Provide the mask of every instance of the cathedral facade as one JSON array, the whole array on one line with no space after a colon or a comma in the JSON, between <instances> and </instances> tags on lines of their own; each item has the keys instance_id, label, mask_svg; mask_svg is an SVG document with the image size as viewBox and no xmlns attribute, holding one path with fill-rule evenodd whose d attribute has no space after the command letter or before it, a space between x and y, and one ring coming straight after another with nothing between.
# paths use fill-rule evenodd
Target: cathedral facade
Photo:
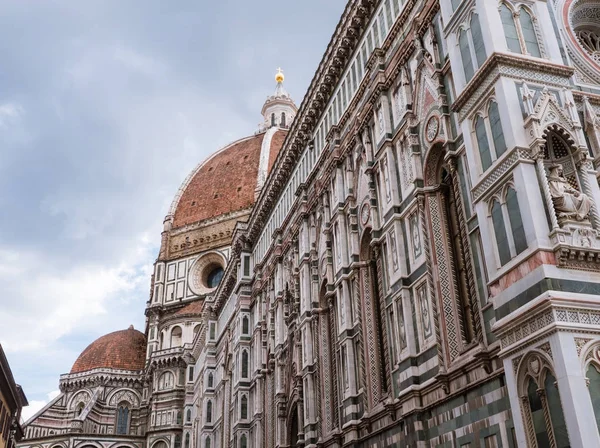
<instances>
[{"instance_id":1,"label":"cathedral facade","mask_svg":"<svg viewBox=\"0 0 600 448\"><path fill-rule=\"evenodd\" d=\"M146 310L146 327L143 333L132 328L103 336L88 347L60 382L61 394L27 422L21 448L188 448L333 447L556 448L600 446L600 102L600 3L590 0L349 0L301 105L297 107L283 87L283 73L276 74L276 92L265 101L258 133L229 144L198 165L181 186L166 217Z\"/></svg>"}]
</instances>

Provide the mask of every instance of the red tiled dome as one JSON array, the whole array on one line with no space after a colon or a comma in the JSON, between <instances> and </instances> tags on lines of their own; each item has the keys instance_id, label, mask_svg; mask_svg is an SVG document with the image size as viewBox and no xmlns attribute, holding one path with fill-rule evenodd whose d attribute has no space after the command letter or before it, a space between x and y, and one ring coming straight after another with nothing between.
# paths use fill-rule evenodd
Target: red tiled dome
<instances>
[{"instance_id":1,"label":"red tiled dome","mask_svg":"<svg viewBox=\"0 0 600 448\"><path fill-rule=\"evenodd\" d=\"M175 210L171 212L173 216L173 227L179 227L250 207L254 204L254 198L257 181L263 141L267 133L263 132L259 134L236 141L217 152L202 163L192 172L179 191L178 196L174 202ZM278 129L271 138L266 167L269 173L287 134L285 130Z\"/></svg>"},{"instance_id":2,"label":"red tiled dome","mask_svg":"<svg viewBox=\"0 0 600 448\"><path fill-rule=\"evenodd\" d=\"M143 369L145 364L146 338L144 334L130 326L129 329L112 332L99 338L93 342L83 351L75 362L70 372L71 374L83 372L99 368L105 368L136 371Z\"/></svg>"}]
</instances>

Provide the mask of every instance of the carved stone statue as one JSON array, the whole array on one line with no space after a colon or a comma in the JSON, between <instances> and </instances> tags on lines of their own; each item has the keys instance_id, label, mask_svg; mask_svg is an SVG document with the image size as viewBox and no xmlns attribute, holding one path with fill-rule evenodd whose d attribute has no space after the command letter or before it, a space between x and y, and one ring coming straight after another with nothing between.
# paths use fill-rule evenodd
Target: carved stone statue
<instances>
[{"instance_id":1,"label":"carved stone statue","mask_svg":"<svg viewBox=\"0 0 600 448\"><path fill-rule=\"evenodd\" d=\"M563 169L562 165L554 165L550 167L550 172L548 178L549 185L554 207L559 218L574 218L580 221L588 218L591 205L591 201L589 197L575 189L569 184L563 174Z\"/></svg>"}]
</instances>

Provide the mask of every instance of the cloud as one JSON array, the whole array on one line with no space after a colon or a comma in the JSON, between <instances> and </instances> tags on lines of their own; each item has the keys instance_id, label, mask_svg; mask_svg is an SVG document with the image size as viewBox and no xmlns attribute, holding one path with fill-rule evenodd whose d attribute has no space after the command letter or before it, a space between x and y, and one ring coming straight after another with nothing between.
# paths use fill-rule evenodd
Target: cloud
<instances>
[{"instance_id":1,"label":"cloud","mask_svg":"<svg viewBox=\"0 0 600 448\"><path fill-rule=\"evenodd\" d=\"M0 340L7 352L15 378L23 386L31 404L27 413L49 401L48 391L57 389L60 374L68 372L79 353L98 336L133 325L143 330L145 303L148 299L152 264L158 251L163 218L181 182L198 163L226 143L255 132L263 100L274 90L273 74L280 65L286 72L286 87L299 104L346 2L342 0L291 2L274 9L268 1L224 0L220 2L165 2L150 0L141 9L137 3L112 0L73 2L59 0L55 2L0 2L0 160L0 205L4 219L0 220ZM310 28L297 25L310 20Z\"/></svg>"},{"instance_id":2,"label":"cloud","mask_svg":"<svg viewBox=\"0 0 600 448\"><path fill-rule=\"evenodd\" d=\"M60 390L55 390L47 393L47 400L35 400L29 401L29 405L23 408L21 417L23 422L28 420L50 402L60 394Z\"/></svg>"}]
</instances>

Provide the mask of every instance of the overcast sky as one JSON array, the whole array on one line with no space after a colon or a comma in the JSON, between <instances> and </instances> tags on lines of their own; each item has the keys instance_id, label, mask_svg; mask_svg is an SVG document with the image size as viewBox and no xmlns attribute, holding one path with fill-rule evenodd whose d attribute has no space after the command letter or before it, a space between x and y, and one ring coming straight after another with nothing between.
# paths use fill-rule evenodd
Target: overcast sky
<instances>
[{"instance_id":1,"label":"overcast sky","mask_svg":"<svg viewBox=\"0 0 600 448\"><path fill-rule=\"evenodd\" d=\"M133 325L143 331L145 302L148 298L151 266L157 254L162 222L178 186L199 161L230 141L253 133L261 120L260 109L266 97L274 92L276 67L283 67L287 89L299 105L345 6L345 0L295 0L277 3L261 0L147 0L129 1L119 0L51 1L5 0L0 3L0 315L0 338L17 382L23 386L31 405L24 414L28 417L57 393L60 373L68 373L79 353L98 336Z\"/></svg>"}]
</instances>

